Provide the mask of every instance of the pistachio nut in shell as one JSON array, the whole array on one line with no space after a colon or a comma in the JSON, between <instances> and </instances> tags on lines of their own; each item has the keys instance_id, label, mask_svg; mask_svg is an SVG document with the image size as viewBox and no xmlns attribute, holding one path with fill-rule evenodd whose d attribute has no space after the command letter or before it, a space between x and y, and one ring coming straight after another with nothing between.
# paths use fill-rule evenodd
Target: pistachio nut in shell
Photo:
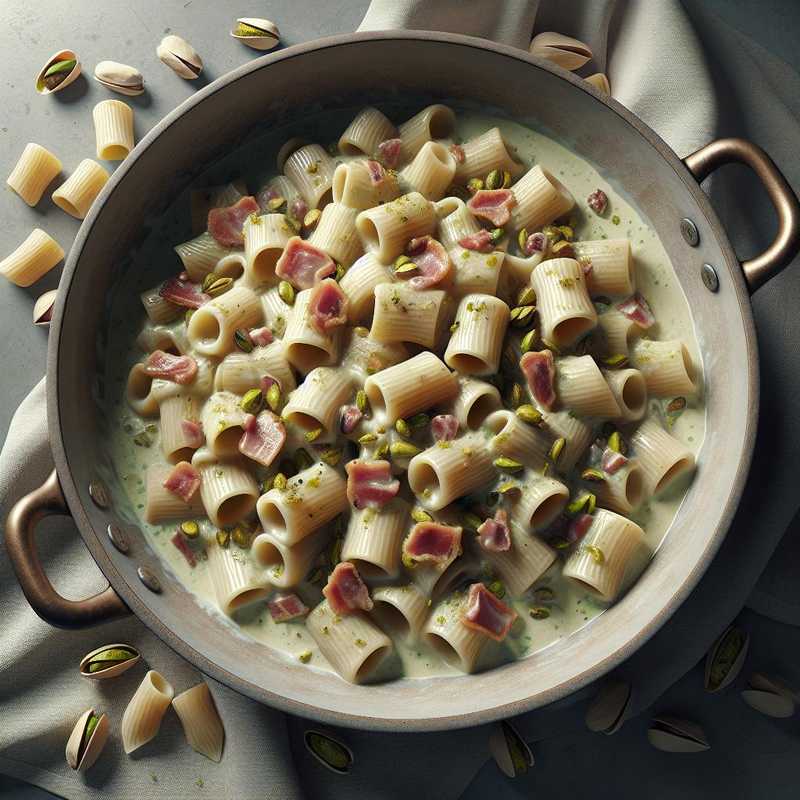
<instances>
[{"instance_id":1,"label":"pistachio nut in shell","mask_svg":"<svg viewBox=\"0 0 800 800\"><path fill-rule=\"evenodd\" d=\"M585 721L589 730L610 735L618 731L624 721L626 712L630 704L632 693L631 685L623 681L614 681L604 685L595 697L587 710Z\"/></svg>"},{"instance_id":2,"label":"pistachio nut in shell","mask_svg":"<svg viewBox=\"0 0 800 800\"><path fill-rule=\"evenodd\" d=\"M141 95L144 91L144 78L139 70L131 66L112 61L101 61L95 66L94 77L100 84L113 91L129 96Z\"/></svg>"},{"instance_id":3,"label":"pistachio nut in shell","mask_svg":"<svg viewBox=\"0 0 800 800\"><path fill-rule=\"evenodd\" d=\"M57 290L51 290L41 295L35 302L33 310L33 324L43 326L49 326L51 321L53 308L57 297Z\"/></svg>"},{"instance_id":4,"label":"pistachio nut in shell","mask_svg":"<svg viewBox=\"0 0 800 800\"><path fill-rule=\"evenodd\" d=\"M502 721L492 726L489 737L489 749L492 756L499 769L508 777L513 778L526 773L534 763L534 757L529 747L516 730L508 721Z\"/></svg>"},{"instance_id":5,"label":"pistachio nut in shell","mask_svg":"<svg viewBox=\"0 0 800 800\"><path fill-rule=\"evenodd\" d=\"M188 80L195 80L203 70L203 62L199 55L191 45L182 38L176 35L168 35L163 38L156 51L157 55L162 62L168 66L180 76Z\"/></svg>"},{"instance_id":6,"label":"pistachio nut in shell","mask_svg":"<svg viewBox=\"0 0 800 800\"><path fill-rule=\"evenodd\" d=\"M280 33L276 24L269 20L260 18L239 18L235 27L231 32L231 36L252 48L263 51L269 50L275 47L280 41Z\"/></svg>"},{"instance_id":7,"label":"pistachio nut in shell","mask_svg":"<svg viewBox=\"0 0 800 800\"><path fill-rule=\"evenodd\" d=\"M748 683L751 688L763 690L785 695L793 699L795 703L800 702L800 696L796 690L783 679L773 675L768 675L758 672L754 672L749 678Z\"/></svg>"},{"instance_id":8,"label":"pistachio nut in shell","mask_svg":"<svg viewBox=\"0 0 800 800\"><path fill-rule=\"evenodd\" d=\"M115 677L125 672L140 661L140 653L130 645L119 643L102 646L90 652L81 660L79 668L82 675L94 679L105 679Z\"/></svg>"},{"instance_id":9,"label":"pistachio nut in shell","mask_svg":"<svg viewBox=\"0 0 800 800\"><path fill-rule=\"evenodd\" d=\"M305 746L318 762L328 769L339 774L347 774L354 761L353 753L345 744L327 734L317 730L307 730L304 735Z\"/></svg>"},{"instance_id":10,"label":"pistachio nut in shell","mask_svg":"<svg viewBox=\"0 0 800 800\"><path fill-rule=\"evenodd\" d=\"M65 754L68 765L73 769L82 772L90 768L95 762L105 746L109 733L109 722L106 714L97 714L94 709L90 708L80 716L66 744Z\"/></svg>"},{"instance_id":11,"label":"pistachio nut in shell","mask_svg":"<svg viewBox=\"0 0 800 800\"><path fill-rule=\"evenodd\" d=\"M657 749L667 752L686 753L700 752L710 749L710 745L704 732L700 726L693 722L670 716L661 716L653 719L647 734L650 744Z\"/></svg>"},{"instance_id":12,"label":"pistachio nut in shell","mask_svg":"<svg viewBox=\"0 0 800 800\"><path fill-rule=\"evenodd\" d=\"M60 91L77 79L81 72L81 65L77 55L74 51L65 49L57 52L48 59L37 75L36 82L36 91L40 94L48 94Z\"/></svg>"},{"instance_id":13,"label":"pistachio nut in shell","mask_svg":"<svg viewBox=\"0 0 800 800\"><path fill-rule=\"evenodd\" d=\"M739 629L731 626L715 641L708 653L705 666L704 685L706 691L713 693L721 690L733 682L741 670L747 654L749 643L749 636Z\"/></svg>"},{"instance_id":14,"label":"pistachio nut in shell","mask_svg":"<svg viewBox=\"0 0 800 800\"><path fill-rule=\"evenodd\" d=\"M795 701L791 691L780 679L772 679L759 673L755 673L750 679L748 689L741 692L741 696L745 703L755 710L767 716L778 718L787 718L793 716L795 711Z\"/></svg>"},{"instance_id":15,"label":"pistachio nut in shell","mask_svg":"<svg viewBox=\"0 0 800 800\"><path fill-rule=\"evenodd\" d=\"M534 37L529 46L529 52L533 55L546 59L567 70L572 71L579 69L592 58L592 51L584 42L555 32L543 32Z\"/></svg>"}]
</instances>

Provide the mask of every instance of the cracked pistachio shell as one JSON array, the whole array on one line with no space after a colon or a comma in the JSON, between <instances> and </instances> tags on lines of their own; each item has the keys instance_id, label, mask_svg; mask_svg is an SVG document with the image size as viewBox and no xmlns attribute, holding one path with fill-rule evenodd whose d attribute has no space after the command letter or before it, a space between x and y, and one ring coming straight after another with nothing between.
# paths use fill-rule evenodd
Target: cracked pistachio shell
<instances>
[{"instance_id":1,"label":"cracked pistachio shell","mask_svg":"<svg viewBox=\"0 0 800 800\"><path fill-rule=\"evenodd\" d=\"M144 93L144 80L140 71L133 67L113 61L101 61L96 66L94 72L94 78L108 89L129 96L136 96Z\"/></svg>"},{"instance_id":2,"label":"cracked pistachio shell","mask_svg":"<svg viewBox=\"0 0 800 800\"><path fill-rule=\"evenodd\" d=\"M51 321L52 313L57 295L57 290L51 290L41 295L35 302L33 310L33 324L48 327Z\"/></svg>"},{"instance_id":3,"label":"cracked pistachio shell","mask_svg":"<svg viewBox=\"0 0 800 800\"><path fill-rule=\"evenodd\" d=\"M631 685L622 681L614 681L602 687L588 708L585 719L586 725L591 731L604 733L610 735L618 731L624 721L626 712L630 704L632 693Z\"/></svg>"},{"instance_id":4,"label":"cracked pistachio shell","mask_svg":"<svg viewBox=\"0 0 800 800\"><path fill-rule=\"evenodd\" d=\"M747 653L749 644L749 636L743 631L731 626L721 635L708 652L705 665L704 684L706 691L713 693L721 690L733 682L740 672L744 663Z\"/></svg>"},{"instance_id":5,"label":"cracked pistachio shell","mask_svg":"<svg viewBox=\"0 0 800 800\"><path fill-rule=\"evenodd\" d=\"M693 722L669 716L654 717L647 734L649 742L657 749L667 752L676 752L683 753L700 752L710 749L710 745L704 732L700 726Z\"/></svg>"},{"instance_id":6,"label":"cracked pistachio shell","mask_svg":"<svg viewBox=\"0 0 800 800\"><path fill-rule=\"evenodd\" d=\"M162 62L168 66L180 76L188 80L195 80L203 70L203 61L192 46L178 35L168 35L163 38L156 51L157 55Z\"/></svg>"},{"instance_id":7,"label":"cracked pistachio shell","mask_svg":"<svg viewBox=\"0 0 800 800\"><path fill-rule=\"evenodd\" d=\"M766 675L755 671L750 677L748 681L750 688L762 690L784 695L793 699L795 703L800 702L800 694L791 686L782 679L773 675Z\"/></svg>"},{"instance_id":8,"label":"cracked pistachio shell","mask_svg":"<svg viewBox=\"0 0 800 800\"><path fill-rule=\"evenodd\" d=\"M609 81L607 77L604 73L596 73L584 79L602 93L610 95L611 91Z\"/></svg>"},{"instance_id":9,"label":"cracked pistachio shell","mask_svg":"<svg viewBox=\"0 0 800 800\"><path fill-rule=\"evenodd\" d=\"M90 652L81 660L79 668L81 674L86 677L97 680L112 678L120 675L135 665L141 659L138 651L130 645L121 643L104 645ZM90 672L90 663L107 659L109 666L94 672ZM132 653L131 657L124 660L118 660L112 657L117 654L108 651L126 651ZM100 658L104 654L113 658Z\"/></svg>"},{"instance_id":10,"label":"cracked pistachio shell","mask_svg":"<svg viewBox=\"0 0 800 800\"><path fill-rule=\"evenodd\" d=\"M90 768L95 762L104 748L109 735L109 722L106 714L101 714L88 742L81 753L81 745L89 718L95 714L95 710L90 708L80 716L66 744L65 754L68 765L73 769L82 772Z\"/></svg>"},{"instance_id":11,"label":"cracked pistachio shell","mask_svg":"<svg viewBox=\"0 0 800 800\"><path fill-rule=\"evenodd\" d=\"M261 18L239 18L235 27L231 32L231 36L252 48L263 51L272 49L279 43L280 33L277 25L269 20Z\"/></svg>"},{"instance_id":12,"label":"cracked pistachio shell","mask_svg":"<svg viewBox=\"0 0 800 800\"><path fill-rule=\"evenodd\" d=\"M346 774L354 762L353 753L347 745L325 733L317 730L306 730L304 737L305 746L318 762L328 769L339 774Z\"/></svg>"},{"instance_id":13,"label":"cracked pistachio shell","mask_svg":"<svg viewBox=\"0 0 800 800\"><path fill-rule=\"evenodd\" d=\"M534 763L534 757L529 747L511 724L505 720L492 726L489 738L489 750L498 767L506 776L513 778L526 773Z\"/></svg>"},{"instance_id":14,"label":"cracked pistachio shell","mask_svg":"<svg viewBox=\"0 0 800 800\"><path fill-rule=\"evenodd\" d=\"M752 708L767 716L779 718L787 718L793 716L795 711L796 693L781 679L764 675L760 673L754 673L749 680L749 688L741 693L742 699Z\"/></svg>"},{"instance_id":15,"label":"cracked pistachio shell","mask_svg":"<svg viewBox=\"0 0 800 800\"><path fill-rule=\"evenodd\" d=\"M569 71L577 70L589 61L592 57L592 51L586 44L576 39L554 32L544 32L534 37L529 47L529 52L533 55L547 60Z\"/></svg>"},{"instance_id":16,"label":"cracked pistachio shell","mask_svg":"<svg viewBox=\"0 0 800 800\"><path fill-rule=\"evenodd\" d=\"M74 51L68 50L61 50L52 55L45 63L39 72L36 79L36 91L43 95L53 93L60 91L77 79L81 72L81 65L78 56ZM54 88L50 89L42 82L45 74L52 65L58 62L75 60L74 65L63 80Z\"/></svg>"}]
</instances>

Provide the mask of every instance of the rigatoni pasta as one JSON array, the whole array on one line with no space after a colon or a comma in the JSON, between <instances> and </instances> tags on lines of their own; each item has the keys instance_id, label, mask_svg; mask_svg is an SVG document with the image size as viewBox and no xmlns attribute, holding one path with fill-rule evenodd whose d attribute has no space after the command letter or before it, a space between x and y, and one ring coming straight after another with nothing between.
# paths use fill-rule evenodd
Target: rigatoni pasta
<instances>
[{"instance_id":1,"label":"rigatoni pasta","mask_svg":"<svg viewBox=\"0 0 800 800\"><path fill-rule=\"evenodd\" d=\"M253 563L234 556L234 552L229 548L211 547L208 554L209 572L218 604L225 614L232 615L240 609L263 600L269 595L271 588L261 569L257 569Z\"/></svg>"},{"instance_id":2,"label":"rigatoni pasta","mask_svg":"<svg viewBox=\"0 0 800 800\"><path fill-rule=\"evenodd\" d=\"M684 343L676 340L668 341L661 341L649 339L642 339L635 346L633 352L633 360L643 376L649 393L655 396L676 396L694 395L698 389L694 379L695 372L691 357Z\"/></svg>"},{"instance_id":3,"label":"rigatoni pasta","mask_svg":"<svg viewBox=\"0 0 800 800\"><path fill-rule=\"evenodd\" d=\"M195 750L215 762L220 762L224 743L224 728L207 684L203 682L182 692L172 700L172 705L181 722L188 743Z\"/></svg>"},{"instance_id":4,"label":"rigatoni pasta","mask_svg":"<svg viewBox=\"0 0 800 800\"><path fill-rule=\"evenodd\" d=\"M52 197L53 202L70 215L78 219L84 219L95 199L109 179L109 173L100 165L90 159L84 159L66 181L53 192Z\"/></svg>"},{"instance_id":5,"label":"rigatoni pasta","mask_svg":"<svg viewBox=\"0 0 800 800\"><path fill-rule=\"evenodd\" d=\"M275 265L294 231L290 229L284 214L265 214L246 219L243 229L245 248L245 273L248 278L248 283L253 287L276 280Z\"/></svg>"},{"instance_id":6,"label":"rigatoni pasta","mask_svg":"<svg viewBox=\"0 0 800 800\"><path fill-rule=\"evenodd\" d=\"M400 282L388 284L378 284L374 290L374 303L373 318L370 334L376 340L382 342L409 342L432 348L439 338L448 319L449 305L447 295L443 290L433 289L420 291Z\"/></svg>"},{"instance_id":7,"label":"rigatoni pasta","mask_svg":"<svg viewBox=\"0 0 800 800\"><path fill-rule=\"evenodd\" d=\"M374 162L356 160L341 164L335 170L332 183L332 201L353 209L363 210L392 200L401 194L396 174L381 169L376 172Z\"/></svg>"},{"instance_id":8,"label":"rigatoni pasta","mask_svg":"<svg viewBox=\"0 0 800 800\"><path fill-rule=\"evenodd\" d=\"M126 103L116 100L104 100L93 107L93 116L96 138L96 154L99 159L118 161L124 159L134 147L134 129L133 110Z\"/></svg>"},{"instance_id":9,"label":"rigatoni pasta","mask_svg":"<svg viewBox=\"0 0 800 800\"><path fill-rule=\"evenodd\" d=\"M451 368L464 374L483 375L495 374L498 369L502 345L509 319L510 310L504 301L491 295L479 294L469 294L462 298L459 304L455 320L455 330L450 339L444 357L445 361Z\"/></svg>"},{"instance_id":10,"label":"rigatoni pasta","mask_svg":"<svg viewBox=\"0 0 800 800\"><path fill-rule=\"evenodd\" d=\"M367 107L360 111L341 135L339 141L339 150L346 155L364 155L368 157L376 155L380 143L396 137L398 132L392 122L380 111L373 107Z\"/></svg>"},{"instance_id":11,"label":"rigatoni pasta","mask_svg":"<svg viewBox=\"0 0 800 800\"><path fill-rule=\"evenodd\" d=\"M43 230L36 228L29 235L13 252L0 262L0 273L14 284L24 287L29 286L37 281L64 258L64 252L58 243Z\"/></svg>"},{"instance_id":12,"label":"rigatoni pasta","mask_svg":"<svg viewBox=\"0 0 800 800\"><path fill-rule=\"evenodd\" d=\"M356 219L356 228L365 250L374 252L383 263L391 262L401 254L411 239L433 233L437 219L434 205L418 192L410 192L380 206L360 212Z\"/></svg>"},{"instance_id":13,"label":"rigatoni pasta","mask_svg":"<svg viewBox=\"0 0 800 800\"><path fill-rule=\"evenodd\" d=\"M454 157L442 143L430 141L424 144L411 162L399 174L400 181L411 191L418 192L428 200L438 200L444 197L446 190L452 183L456 168L456 162Z\"/></svg>"},{"instance_id":14,"label":"rigatoni pasta","mask_svg":"<svg viewBox=\"0 0 800 800\"><path fill-rule=\"evenodd\" d=\"M62 165L59 159L52 153L42 146L35 143L27 143L20 157L6 182L8 186L22 198L29 206L33 207L37 205L47 187L61 171Z\"/></svg>"},{"instance_id":15,"label":"rigatoni pasta","mask_svg":"<svg viewBox=\"0 0 800 800\"><path fill-rule=\"evenodd\" d=\"M285 175L299 191L310 208L323 208L332 198L332 184L334 169L333 161L325 149L317 144L310 144L298 148L287 157L283 165L283 170Z\"/></svg>"},{"instance_id":16,"label":"rigatoni pasta","mask_svg":"<svg viewBox=\"0 0 800 800\"><path fill-rule=\"evenodd\" d=\"M157 735L164 715L169 707L174 695L173 687L161 674L154 670L149 670L123 712L120 730L125 752L129 754L148 742Z\"/></svg>"},{"instance_id":17,"label":"rigatoni pasta","mask_svg":"<svg viewBox=\"0 0 800 800\"><path fill-rule=\"evenodd\" d=\"M508 151L508 147L498 127L493 127L478 136L463 143L463 159L457 166L455 178L459 183L463 183L472 178L483 178L494 170L505 171L509 172L512 178L518 176L524 166L514 159Z\"/></svg>"},{"instance_id":18,"label":"rigatoni pasta","mask_svg":"<svg viewBox=\"0 0 800 800\"><path fill-rule=\"evenodd\" d=\"M448 137L455 126L455 114L447 105L435 104L427 107L399 126L398 133L402 143L402 156L405 161L411 160L422 148L427 142Z\"/></svg>"},{"instance_id":19,"label":"rigatoni pasta","mask_svg":"<svg viewBox=\"0 0 800 800\"><path fill-rule=\"evenodd\" d=\"M512 225L517 230L526 229L532 233L569 211L574 206L574 199L565 186L548 171L536 164L512 186L516 203L512 211Z\"/></svg>"},{"instance_id":20,"label":"rigatoni pasta","mask_svg":"<svg viewBox=\"0 0 800 800\"><path fill-rule=\"evenodd\" d=\"M345 267L349 267L363 251L355 226L357 214L357 210L339 202L330 202L324 209L317 225L309 239L310 243L323 250L336 262Z\"/></svg>"}]
</instances>

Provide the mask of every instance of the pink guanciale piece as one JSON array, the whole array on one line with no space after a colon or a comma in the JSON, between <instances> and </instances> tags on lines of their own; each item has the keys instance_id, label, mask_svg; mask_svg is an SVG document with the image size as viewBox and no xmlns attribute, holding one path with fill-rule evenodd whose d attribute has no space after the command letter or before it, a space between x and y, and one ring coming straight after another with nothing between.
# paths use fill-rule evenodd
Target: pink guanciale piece
<instances>
[{"instance_id":1,"label":"pink guanciale piece","mask_svg":"<svg viewBox=\"0 0 800 800\"><path fill-rule=\"evenodd\" d=\"M320 282L313 288L309 299L308 310L310 323L317 331L324 335L336 328L346 324L347 320L348 299L336 281L329 278Z\"/></svg>"},{"instance_id":2,"label":"pink guanciale piece","mask_svg":"<svg viewBox=\"0 0 800 800\"><path fill-rule=\"evenodd\" d=\"M273 384L277 384L279 389L281 388L280 381L268 374L261 377L259 386L265 397Z\"/></svg>"},{"instance_id":3,"label":"pink guanciale piece","mask_svg":"<svg viewBox=\"0 0 800 800\"><path fill-rule=\"evenodd\" d=\"M609 448L606 448L602 455L601 464L602 470L608 474L614 474L628 462L628 459L624 455Z\"/></svg>"},{"instance_id":4,"label":"pink guanciale piece","mask_svg":"<svg viewBox=\"0 0 800 800\"><path fill-rule=\"evenodd\" d=\"M389 168L395 168L399 162L402 145L401 139L397 138L382 141L378 146L378 153L385 166Z\"/></svg>"},{"instance_id":5,"label":"pink guanciale piece","mask_svg":"<svg viewBox=\"0 0 800 800\"><path fill-rule=\"evenodd\" d=\"M541 232L535 232L528 236L524 244L523 251L525 256L530 256L539 253L545 253L548 245L548 240L545 234Z\"/></svg>"},{"instance_id":6,"label":"pink guanciale piece","mask_svg":"<svg viewBox=\"0 0 800 800\"><path fill-rule=\"evenodd\" d=\"M233 206L213 209L209 210L207 225L208 231L219 244L226 247L240 247L244 245L243 228L246 219L252 214L257 214L261 209L253 196L244 196Z\"/></svg>"},{"instance_id":7,"label":"pink guanciale piece","mask_svg":"<svg viewBox=\"0 0 800 800\"><path fill-rule=\"evenodd\" d=\"M450 441L456 438L458 432L459 426L458 420L455 416L448 414L434 416L431 422L431 430L434 440L439 441Z\"/></svg>"},{"instance_id":8,"label":"pink guanciale piece","mask_svg":"<svg viewBox=\"0 0 800 800\"><path fill-rule=\"evenodd\" d=\"M370 177L371 183L374 185L378 185L385 179L386 173L384 167L378 162L374 160L367 160L366 164Z\"/></svg>"},{"instance_id":9,"label":"pink guanciale piece","mask_svg":"<svg viewBox=\"0 0 800 800\"><path fill-rule=\"evenodd\" d=\"M582 513L570 521L566 537L568 542L573 543L580 541L586 534L594 521L594 517L588 514Z\"/></svg>"},{"instance_id":10,"label":"pink guanciale piece","mask_svg":"<svg viewBox=\"0 0 800 800\"><path fill-rule=\"evenodd\" d=\"M605 212L608 202L608 198L605 192L598 188L587 197L587 204L596 214L601 215Z\"/></svg>"},{"instance_id":11,"label":"pink guanciale piece","mask_svg":"<svg viewBox=\"0 0 800 800\"><path fill-rule=\"evenodd\" d=\"M201 484L201 478L200 473L188 462L182 461L175 465L163 483L164 488L181 498L185 503L189 504Z\"/></svg>"},{"instance_id":12,"label":"pink guanciale piece","mask_svg":"<svg viewBox=\"0 0 800 800\"><path fill-rule=\"evenodd\" d=\"M452 154L457 164L463 164L465 160L465 153L464 148L460 145L456 144L452 144L449 148L450 153Z\"/></svg>"},{"instance_id":13,"label":"pink guanciale piece","mask_svg":"<svg viewBox=\"0 0 800 800\"><path fill-rule=\"evenodd\" d=\"M362 412L355 406L345 406L341 414L340 428L341 432L346 435L353 432L361 420L363 416Z\"/></svg>"},{"instance_id":14,"label":"pink guanciale piece","mask_svg":"<svg viewBox=\"0 0 800 800\"><path fill-rule=\"evenodd\" d=\"M463 248L484 253L489 252L493 249L493 244L490 232L484 228L479 231L465 236L457 242Z\"/></svg>"},{"instance_id":15,"label":"pink guanciale piece","mask_svg":"<svg viewBox=\"0 0 800 800\"><path fill-rule=\"evenodd\" d=\"M190 356L177 356L161 350L156 350L150 354L144 365L144 370L147 375L153 378L159 378L183 385L191 383L194 379L197 372L197 362Z\"/></svg>"},{"instance_id":16,"label":"pink guanciale piece","mask_svg":"<svg viewBox=\"0 0 800 800\"><path fill-rule=\"evenodd\" d=\"M461 552L461 542L462 528L448 526L433 522L422 522L414 525L403 543L402 549L404 563L427 562L438 564L447 564Z\"/></svg>"},{"instance_id":17,"label":"pink guanciale piece","mask_svg":"<svg viewBox=\"0 0 800 800\"><path fill-rule=\"evenodd\" d=\"M336 267L334 261L323 251L297 236L293 236L288 242L276 265L276 275L286 280L296 288L301 289L311 288L325 278L335 273Z\"/></svg>"},{"instance_id":18,"label":"pink guanciale piece","mask_svg":"<svg viewBox=\"0 0 800 800\"><path fill-rule=\"evenodd\" d=\"M407 254L411 257L417 268L418 274L409 280L409 284L413 289L420 290L426 289L439 283L450 275L451 269L451 263L446 250L442 244L427 234L426 236L412 239L406 249Z\"/></svg>"},{"instance_id":19,"label":"pink guanciale piece","mask_svg":"<svg viewBox=\"0 0 800 800\"><path fill-rule=\"evenodd\" d=\"M246 415L243 426L244 431L238 446L240 452L247 457L265 466L269 466L281 450L286 440L286 430L280 418L271 412L264 410L257 417L250 414Z\"/></svg>"},{"instance_id":20,"label":"pink guanciale piece","mask_svg":"<svg viewBox=\"0 0 800 800\"><path fill-rule=\"evenodd\" d=\"M277 594L267 602L269 612L273 620L277 623L281 623L305 616L309 610L298 596L293 593L287 594Z\"/></svg>"},{"instance_id":21,"label":"pink guanciale piece","mask_svg":"<svg viewBox=\"0 0 800 800\"><path fill-rule=\"evenodd\" d=\"M164 299L176 305L189 308L198 308L202 305L210 300L210 296L200 291L196 285L190 282L182 280L179 278L173 278L166 281L159 289L159 295Z\"/></svg>"},{"instance_id":22,"label":"pink guanciale piece","mask_svg":"<svg viewBox=\"0 0 800 800\"><path fill-rule=\"evenodd\" d=\"M181 430L184 435L187 447L194 449L198 449L204 444L205 438L201 424L195 420L183 419L181 422Z\"/></svg>"},{"instance_id":23,"label":"pink guanciale piece","mask_svg":"<svg viewBox=\"0 0 800 800\"><path fill-rule=\"evenodd\" d=\"M172 537L170 541L180 552L184 557L190 567L194 568L197 562L195 553L187 542L184 536L179 530Z\"/></svg>"},{"instance_id":24,"label":"pink guanciale piece","mask_svg":"<svg viewBox=\"0 0 800 800\"><path fill-rule=\"evenodd\" d=\"M634 294L617 305L618 310L629 319L636 323L639 327L646 329L650 328L655 322L655 317L648 303L639 292L635 292Z\"/></svg>"},{"instance_id":25,"label":"pink guanciale piece","mask_svg":"<svg viewBox=\"0 0 800 800\"><path fill-rule=\"evenodd\" d=\"M508 525L507 512L502 509L498 509L493 519L487 519L478 527L477 532L479 536L479 544L486 550L496 552L500 552L509 550L511 546L510 532Z\"/></svg>"},{"instance_id":26,"label":"pink guanciale piece","mask_svg":"<svg viewBox=\"0 0 800 800\"><path fill-rule=\"evenodd\" d=\"M463 611L462 622L465 626L476 630L497 641L502 641L506 636L518 615L514 610L499 599L481 583L476 583L469 587L466 605Z\"/></svg>"},{"instance_id":27,"label":"pink guanciale piece","mask_svg":"<svg viewBox=\"0 0 800 800\"><path fill-rule=\"evenodd\" d=\"M326 585L322 590L334 614L345 615L360 610L368 611L372 609L373 603L367 587L362 580L355 566L349 562L340 562L329 577Z\"/></svg>"},{"instance_id":28,"label":"pink guanciale piece","mask_svg":"<svg viewBox=\"0 0 800 800\"><path fill-rule=\"evenodd\" d=\"M542 351L532 351L524 354L520 360L520 368L525 376L529 387L536 401L547 410L551 410L556 400L555 387L555 365L552 352L548 350Z\"/></svg>"},{"instance_id":29,"label":"pink guanciale piece","mask_svg":"<svg viewBox=\"0 0 800 800\"><path fill-rule=\"evenodd\" d=\"M255 346L266 346L273 342L274 337L270 329L266 327L252 329L248 332L250 339Z\"/></svg>"},{"instance_id":30,"label":"pink guanciale piece","mask_svg":"<svg viewBox=\"0 0 800 800\"><path fill-rule=\"evenodd\" d=\"M392 478L390 462L383 460L370 461L352 460L345 465L347 476L347 497L351 504L358 509L369 507L374 508L379 507L390 501L399 493L400 481Z\"/></svg>"},{"instance_id":31,"label":"pink guanciale piece","mask_svg":"<svg viewBox=\"0 0 800 800\"><path fill-rule=\"evenodd\" d=\"M498 189L494 190L478 190L467 203L468 208L474 216L488 220L496 226L506 225L510 218L510 210L516 203L513 193L510 189Z\"/></svg>"},{"instance_id":32,"label":"pink guanciale piece","mask_svg":"<svg viewBox=\"0 0 800 800\"><path fill-rule=\"evenodd\" d=\"M298 197L291 202L289 206L289 215L299 222L303 221L309 209L307 204L303 199Z\"/></svg>"}]
</instances>

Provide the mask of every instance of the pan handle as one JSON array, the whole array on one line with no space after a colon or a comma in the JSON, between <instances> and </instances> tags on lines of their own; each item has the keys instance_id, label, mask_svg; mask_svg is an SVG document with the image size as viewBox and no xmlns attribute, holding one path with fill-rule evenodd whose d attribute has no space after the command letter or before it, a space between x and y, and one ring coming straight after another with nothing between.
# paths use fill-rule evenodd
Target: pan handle
<instances>
[{"instance_id":1,"label":"pan handle","mask_svg":"<svg viewBox=\"0 0 800 800\"><path fill-rule=\"evenodd\" d=\"M54 626L62 628L79 628L88 627L129 614L129 610L111 586L99 593L82 600L68 600L57 593L44 571L37 552L35 537L37 524L46 516L70 514L56 474L55 469L45 482L37 489L19 500L10 511L6 523L5 538L6 548L15 572L24 594L34 611L45 621Z\"/></svg>"},{"instance_id":2,"label":"pan handle","mask_svg":"<svg viewBox=\"0 0 800 800\"><path fill-rule=\"evenodd\" d=\"M800 202L791 187L772 160L759 146L740 138L724 138L712 142L688 156L684 162L697 181L701 182L719 167L729 163L740 163L749 166L760 180L775 209L778 219L778 231L773 241L765 251L756 257L740 262L749 289L752 293L791 262L800 250Z\"/></svg>"}]
</instances>

